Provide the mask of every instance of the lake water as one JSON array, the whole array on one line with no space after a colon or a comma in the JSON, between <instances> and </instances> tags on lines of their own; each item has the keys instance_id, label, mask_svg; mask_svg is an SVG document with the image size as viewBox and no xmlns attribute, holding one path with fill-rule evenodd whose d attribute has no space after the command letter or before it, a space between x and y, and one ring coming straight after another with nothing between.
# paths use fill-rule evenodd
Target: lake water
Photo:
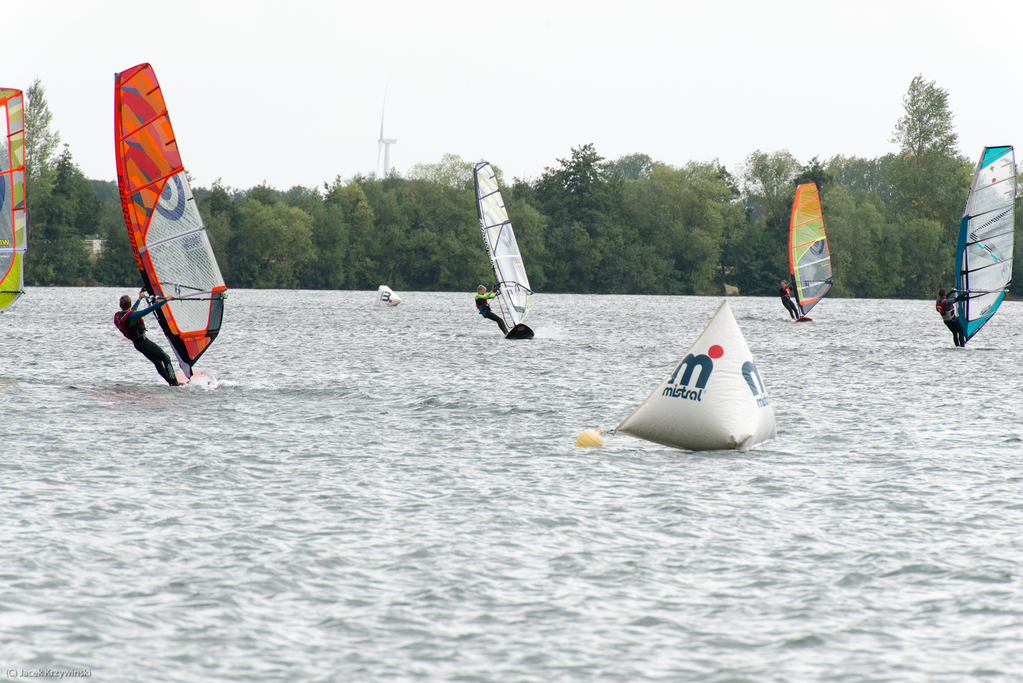
<instances>
[{"instance_id":1,"label":"lake water","mask_svg":"<svg viewBox=\"0 0 1023 683\"><path fill-rule=\"evenodd\" d=\"M371 292L231 291L221 335L196 366L220 379L220 389L169 388L112 325L119 289L33 288L0 322L0 511L0 671L19 678L38 670L88 670L96 681L705 681L717 683L799 681L1019 681L1023 670L1023 303L1007 303L965 350L955 349L931 301L824 300L813 312L814 324L791 324L777 297L729 300L777 411L778 438L747 452L688 453L621 435L606 435L604 448L573 448L576 436L587 427L611 429L668 374L711 317L719 298L534 295L532 341L507 341L473 310L472 293L404 293L397 309L373 309Z\"/></svg>"}]
</instances>

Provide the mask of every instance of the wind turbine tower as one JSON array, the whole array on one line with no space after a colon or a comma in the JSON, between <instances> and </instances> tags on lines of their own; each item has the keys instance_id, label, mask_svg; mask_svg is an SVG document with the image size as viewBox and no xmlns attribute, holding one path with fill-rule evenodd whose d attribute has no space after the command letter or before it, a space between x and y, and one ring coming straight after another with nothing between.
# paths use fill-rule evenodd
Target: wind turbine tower
<instances>
[{"instance_id":1,"label":"wind turbine tower","mask_svg":"<svg viewBox=\"0 0 1023 683\"><path fill-rule=\"evenodd\" d=\"M378 140L378 156L377 165L379 168L380 158L380 152L382 147L384 154L384 161L383 178L387 177L390 171L389 154L389 148L391 144L396 144L397 139L386 139L384 136L384 114L386 106L386 90L385 92L384 104L382 110L380 136Z\"/></svg>"}]
</instances>

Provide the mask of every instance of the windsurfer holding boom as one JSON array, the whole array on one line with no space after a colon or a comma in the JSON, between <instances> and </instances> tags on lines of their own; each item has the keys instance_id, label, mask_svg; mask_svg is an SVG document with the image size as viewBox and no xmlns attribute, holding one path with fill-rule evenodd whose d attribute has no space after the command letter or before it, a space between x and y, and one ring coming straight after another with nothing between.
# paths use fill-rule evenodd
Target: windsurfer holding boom
<instances>
[{"instance_id":1,"label":"windsurfer holding boom","mask_svg":"<svg viewBox=\"0 0 1023 683\"><path fill-rule=\"evenodd\" d=\"M796 303L793 299L793 295L794 293L786 280L781 280L779 294L783 304L793 320L798 318L802 315L799 311Z\"/></svg>"},{"instance_id":2,"label":"windsurfer holding boom","mask_svg":"<svg viewBox=\"0 0 1023 683\"><path fill-rule=\"evenodd\" d=\"M505 323L501 317L493 313L487 300L497 297L497 285L488 293L485 285L479 285L475 299L477 310L483 317L497 322L501 330L502 334L507 335L508 330Z\"/></svg>"},{"instance_id":3,"label":"windsurfer holding boom","mask_svg":"<svg viewBox=\"0 0 1023 683\"><path fill-rule=\"evenodd\" d=\"M968 292L964 292L958 296L953 296L957 291L953 289L950 296L946 296L946 290L943 288L939 290L939 296L935 303L935 309L941 315L946 327L953 333L953 340L956 347L964 347L966 342L965 336L961 322L957 316L955 309L956 302L968 298Z\"/></svg>"},{"instance_id":4,"label":"windsurfer holding boom","mask_svg":"<svg viewBox=\"0 0 1023 683\"><path fill-rule=\"evenodd\" d=\"M162 298L150 307L140 311L136 309L142 301L145 294L144 290L139 293L138 299L133 307L129 295L123 295L119 302L121 310L115 314L114 323L126 338L132 341L136 349L152 362L161 376L172 386L178 386L179 383L169 357L156 343L146 337L146 328L143 317L173 300L173 296Z\"/></svg>"}]
</instances>

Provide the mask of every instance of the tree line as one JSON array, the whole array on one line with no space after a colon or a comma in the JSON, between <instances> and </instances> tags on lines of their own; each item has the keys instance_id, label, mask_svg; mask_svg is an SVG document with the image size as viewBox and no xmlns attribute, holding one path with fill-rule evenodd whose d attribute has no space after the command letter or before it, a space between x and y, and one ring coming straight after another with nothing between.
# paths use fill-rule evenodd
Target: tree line
<instances>
[{"instance_id":1,"label":"tree line","mask_svg":"<svg viewBox=\"0 0 1023 683\"><path fill-rule=\"evenodd\" d=\"M719 294L726 282L748 295L776 294L779 280L788 277L788 226L796 185L814 181L819 188L834 272L833 296L926 298L954 282L953 261L959 222L976 163L959 152L946 90L917 75L903 99L904 115L896 122L891 139L900 151L873 159L841 156L801 163L787 151L753 152L732 172L716 161L673 166L638 153L607 161L590 144L580 146L534 179L504 179L497 167L502 193L535 292L670 294ZM283 191L263 185L239 191L219 182L193 190L228 287L251 288L372 289L384 283L397 290L470 290L493 281L479 230L470 162L446 154L438 164L415 164L407 175L362 176ZM26 93L29 252L26 258L27 285L139 285L115 182L85 179L66 144L58 155L59 135L49 131L52 118L38 79ZM1023 252L1023 212L1017 210L1015 252ZM96 257L82 241L104 239L103 251ZM1010 294L1023 297L1023 278L1015 279Z\"/></svg>"}]
</instances>

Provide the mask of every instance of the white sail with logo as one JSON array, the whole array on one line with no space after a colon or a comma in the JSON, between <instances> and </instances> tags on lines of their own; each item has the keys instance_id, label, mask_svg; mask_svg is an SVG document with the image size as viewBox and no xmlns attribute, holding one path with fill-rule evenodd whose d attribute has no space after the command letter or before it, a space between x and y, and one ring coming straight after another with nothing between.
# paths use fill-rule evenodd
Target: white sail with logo
<instances>
[{"instance_id":1,"label":"white sail with logo","mask_svg":"<svg viewBox=\"0 0 1023 683\"><path fill-rule=\"evenodd\" d=\"M385 307L397 306L403 300L397 295L387 285L380 285L375 296L374 305L380 307Z\"/></svg>"},{"instance_id":2,"label":"white sail with logo","mask_svg":"<svg viewBox=\"0 0 1023 683\"><path fill-rule=\"evenodd\" d=\"M511 223L499 189L496 173L488 162L480 162L473 165L474 182L481 232L496 281L499 287L497 299L509 328L506 334L507 339L529 339L534 337L534 331L522 322L529 312L529 300L532 292Z\"/></svg>"},{"instance_id":3,"label":"white sail with logo","mask_svg":"<svg viewBox=\"0 0 1023 683\"><path fill-rule=\"evenodd\" d=\"M666 445L689 450L746 449L776 436L776 422L763 381L727 301L723 300L710 322L667 378L616 428L618 432Z\"/></svg>"}]
</instances>

